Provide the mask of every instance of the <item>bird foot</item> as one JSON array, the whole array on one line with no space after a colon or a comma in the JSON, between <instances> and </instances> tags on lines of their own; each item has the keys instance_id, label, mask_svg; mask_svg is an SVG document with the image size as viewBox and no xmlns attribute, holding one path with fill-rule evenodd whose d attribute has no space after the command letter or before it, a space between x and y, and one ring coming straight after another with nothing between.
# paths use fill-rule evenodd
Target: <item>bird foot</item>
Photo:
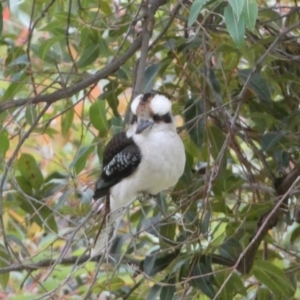
<instances>
[{"instance_id":1,"label":"bird foot","mask_svg":"<svg viewBox=\"0 0 300 300\"><path fill-rule=\"evenodd\" d=\"M137 197L141 203L142 202L148 201L147 202L151 200L156 199L157 195L153 195L148 193L142 192L144 193L139 193L138 197Z\"/></svg>"}]
</instances>

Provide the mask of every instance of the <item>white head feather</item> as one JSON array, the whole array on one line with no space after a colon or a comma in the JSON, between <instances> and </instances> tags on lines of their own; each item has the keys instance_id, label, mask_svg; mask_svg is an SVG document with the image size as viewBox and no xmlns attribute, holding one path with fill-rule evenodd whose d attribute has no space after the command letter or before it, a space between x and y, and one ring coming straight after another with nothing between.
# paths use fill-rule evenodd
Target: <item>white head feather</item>
<instances>
[{"instance_id":1,"label":"white head feather","mask_svg":"<svg viewBox=\"0 0 300 300\"><path fill-rule=\"evenodd\" d=\"M132 113L136 115L137 113L137 108L139 104L141 99L142 99L143 95L144 94L139 94L141 95L136 96L132 102L131 105L131 109Z\"/></svg>"},{"instance_id":2,"label":"white head feather","mask_svg":"<svg viewBox=\"0 0 300 300\"><path fill-rule=\"evenodd\" d=\"M150 104L151 109L154 114L163 115L168 114L166 113L171 113L171 109L172 105L171 101L166 97L162 95L156 94L151 101Z\"/></svg>"}]
</instances>

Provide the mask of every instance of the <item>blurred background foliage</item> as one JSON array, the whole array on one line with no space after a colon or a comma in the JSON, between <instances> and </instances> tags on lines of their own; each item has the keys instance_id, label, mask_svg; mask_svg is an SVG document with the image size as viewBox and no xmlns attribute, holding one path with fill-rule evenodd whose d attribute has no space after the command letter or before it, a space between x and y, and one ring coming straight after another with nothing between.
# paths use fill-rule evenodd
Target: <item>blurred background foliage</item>
<instances>
[{"instance_id":1,"label":"blurred background foliage","mask_svg":"<svg viewBox=\"0 0 300 300\"><path fill-rule=\"evenodd\" d=\"M297 179L299 175L299 135L300 11L297 1L223 0L168 1L149 0L144 7L140 1L114 0L21 0L1 1L0 74L0 213L0 299L251 299L300 299L299 212ZM147 13L154 14L155 23L148 51L143 90L162 93L172 99L178 130L185 144L187 160L185 172L175 189L161 193L155 201L134 201L123 221L109 257L89 257L90 249L99 224L90 206L95 181L100 172L103 148L112 135L123 129L128 118L127 109L137 75L137 66L143 34L142 23Z\"/></svg>"}]
</instances>

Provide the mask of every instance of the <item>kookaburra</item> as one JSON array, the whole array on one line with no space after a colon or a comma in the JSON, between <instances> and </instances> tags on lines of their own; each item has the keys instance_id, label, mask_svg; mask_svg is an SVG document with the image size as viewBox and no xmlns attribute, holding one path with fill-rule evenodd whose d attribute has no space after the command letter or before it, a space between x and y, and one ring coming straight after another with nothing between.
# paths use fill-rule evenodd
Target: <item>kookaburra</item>
<instances>
[{"instance_id":1,"label":"kookaburra","mask_svg":"<svg viewBox=\"0 0 300 300\"><path fill-rule=\"evenodd\" d=\"M177 133L171 109L171 101L163 95L147 93L136 97L131 104L131 110L133 115L131 123L127 131L116 134L107 145L104 150L103 159L103 169L96 186L93 198L97 200L106 196L106 206L109 211L106 220L105 233L100 233L94 253L104 250L109 240L109 233L118 226L118 220L124 215L117 212L125 208L136 198L138 194L143 193L154 195L175 185L183 173L186 159L184 148L182 141Z\"/></svg>"}]
</instances>

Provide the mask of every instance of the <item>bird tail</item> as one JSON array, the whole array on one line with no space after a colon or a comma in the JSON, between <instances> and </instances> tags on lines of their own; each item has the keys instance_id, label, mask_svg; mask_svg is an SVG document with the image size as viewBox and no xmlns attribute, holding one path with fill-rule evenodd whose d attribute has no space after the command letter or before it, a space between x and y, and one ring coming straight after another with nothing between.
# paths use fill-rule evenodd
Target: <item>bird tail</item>
<instances>
[{"instance_id":1,"label":"bird tail","mask_svg":"<svg viewBox=\"0 0 300 300\"><path fill-rule=\"evenodd\" d=\"M102 220L97 234L95 239L94 240L94 244L92 249L91 254L92 257L96 255L101 254L108 253L111 247L116 236L120 221L122 220L125 210L126 209L122 208L112 212L106 211L104 216Z\"/></svg>"}]
</instances>

